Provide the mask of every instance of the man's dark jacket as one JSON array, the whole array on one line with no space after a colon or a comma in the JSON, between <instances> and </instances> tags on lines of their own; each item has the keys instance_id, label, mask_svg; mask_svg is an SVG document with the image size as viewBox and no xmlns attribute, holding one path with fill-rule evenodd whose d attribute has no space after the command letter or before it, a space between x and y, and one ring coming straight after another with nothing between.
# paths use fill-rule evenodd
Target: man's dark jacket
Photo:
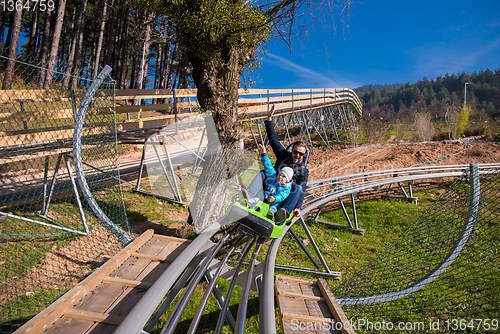
<instances>
[{"instance_id":1,"label":"man's dark jacket","mask_svg":"<svg viewBox=\"0 0 500 334\"><path fill-rule=\"evenodd\" d=\"M302 195L295 206L295 208L300 208L302 205L304 199L307 182L308 180L309 172L304 163L304 162L296 163L298 164L293 163L291 152L287 151L285 147L282 145L278 139L273 121L265 121L266 130L271 146L276 157L276 161L274 167L277 172L283 167L291 167L294 171L293 179L293 183L301 186L303 190L303 194Z\"/></svg>"}]
</instances>

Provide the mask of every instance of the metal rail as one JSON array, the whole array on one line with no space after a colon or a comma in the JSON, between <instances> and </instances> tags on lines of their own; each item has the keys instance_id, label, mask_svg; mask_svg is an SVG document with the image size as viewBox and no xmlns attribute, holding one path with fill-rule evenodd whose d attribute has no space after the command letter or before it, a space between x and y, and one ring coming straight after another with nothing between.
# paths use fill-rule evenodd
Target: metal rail
<instances>
[{"instance_id":1,"label":"metal rail","mask_svg":"<svg viewBox=\"0 0 500 334\"><path fill-rule=\"evenodd\" d=\"M260 281L256 276L258 270L254 271L257 256L264 241L261 236L241 225L236 225L228 232L203 260L194 261L198 264L198 269L187 288L187 292L177 305L162 333L170 333L174 331L183 309L190 297L191 292L199 281L206 273L209 265L225 241L237 232L242 234L229 248L223 259L215 267L215 273L209 280L209 285L188 331L194 333L200 321L203 309L210 294L215 291L217 279L222 276L226 262L247 236L247 241L241 252L237 266L232 273L231 281L225 298L219 297L221 311L215 333L221 333L225 318L228 319L231 328L236 333L243 333L250 287L254 281ZM461 175L465 165L439 166L371 172L367 177L375 179L366 181L367 173L363 173L312 181L310 188L320 190L322 186L329 188L329 192L318 191L319 197L310 197L302 211L303 217L315 209L346 194L380 185L419 179ZM176 281L186 284L187 278L180 278L188 267L213 235L225 224L232 223L226 215L201 233L176 259L148 291L114 333L147 333L154 325L151 321L144 327L150 316L170 290ZM367 304L374 303L380 299L397 298L417 290L430 283L450 265L461 251L469 237L477 214L477 206L479 199L479 176L483 169L500 168L500 164L471 165L472 174L471 198L468 219L455 245L443 261L419 281L404 289L387 295L365 298L361 300L342 299L341 305L349 305L363 303ZM274 298L274 273L278 248L285 234L295 222L302 218L293 218L291 226L286 226L283 234L279 238L271 240L263 268L262 278L258 285L260 301L260 333L271 334L276 333ZM229 301L234 288L239 278L243 278L242 282L243 290L240 300L236 322L229 313ZM341 180L355 180L359 183L346 186L340 191L332 191L330 183ZM330 271L319 250L314 248L325 270ZM255 247L249 263L244 262L253 247ZM247 265L247 272L240 273L243 264ZM181 287L179 283L174 288L176 296ZM307 231L307 226L301 219L301 224ZM160 309L165 310L169 305L162 305ZM194 267L189 270L189 277L194 271ZM393 177L396 171L402 176ZM166 298L170 301L174 300L173 296ZM158 319L160 314L155 314L154 318ZM205 250L206 255L210 252Z\"/></svg>"}]
</instances>

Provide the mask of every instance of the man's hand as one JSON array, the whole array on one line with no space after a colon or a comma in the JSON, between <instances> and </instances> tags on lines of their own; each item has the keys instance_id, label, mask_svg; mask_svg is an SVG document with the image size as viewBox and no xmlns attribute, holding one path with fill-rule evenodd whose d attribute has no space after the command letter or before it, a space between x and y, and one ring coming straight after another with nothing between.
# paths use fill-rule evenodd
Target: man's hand
<instances>
[{"instance_id":1,"label":"man's hand","mask_svg":"<svg viewBox=\"0 0 500 334\"><path fill-rule=\"evenodd\" d=\"M265 154L266 152L266 150L264 146L260 144L258 144L258 150L260 154Z\"/></svg>"},{"instance_id":2,"label":"man's hand","mask_svg":"<svg viewBox=\"0 0 500 334\"><path fill-rule=\"evenodd\" d=\"M299 217L301 216L301 212L300 209L296 208L295 210L294 208L293 214L294 212L294 216Z\"/></svg>"},{"instance_id":3,"label":"man's hand","mask_svg":"<svg viewBox=\"0 0 500 334\"><path fill-rule=\"evenodd\" d=\"M274 114L275 109L275 105L273 104L269 112L268 111L267 120L270 121L271 121Z\"/></svg>"},{"instance_id":4,"label":"man's hand","mask_svg":"<svg viewBox=\"0 0 500 334\"><path fill-rule=\"evenodd\" d=\"M275 201L275 197L271 195L272 196L269 196L268 200L270 203L274 203Z\"/></svg>"}]
</instances>

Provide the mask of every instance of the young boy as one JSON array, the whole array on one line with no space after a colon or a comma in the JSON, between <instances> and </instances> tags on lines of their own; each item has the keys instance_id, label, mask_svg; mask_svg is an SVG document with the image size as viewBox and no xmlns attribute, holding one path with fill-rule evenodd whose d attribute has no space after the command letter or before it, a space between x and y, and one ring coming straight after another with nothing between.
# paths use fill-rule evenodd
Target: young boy
<instances>
[{"instance_id":1,"label":"young boy","mask_svg":"<svg viewBox=\"0 0 500 334\"><path fill-rule=\"evenodd\" d=\"M289 195L292 187L293 169L289 167L283 167L278 174L276 172L270 160L265 151L265 147L259 144L259 152L261 156L261 160L264 166L264 171L268 181L268 185L264 190L264 200L268 201L270 204L269 212L267 214L267 218L274 220L274 216L278 209L278 207ZM244 198L247 202L249 207L253 207L259 199L258 197L254 198L250 198L247 191L243 189Z\"/></svg>"}]
</instances>

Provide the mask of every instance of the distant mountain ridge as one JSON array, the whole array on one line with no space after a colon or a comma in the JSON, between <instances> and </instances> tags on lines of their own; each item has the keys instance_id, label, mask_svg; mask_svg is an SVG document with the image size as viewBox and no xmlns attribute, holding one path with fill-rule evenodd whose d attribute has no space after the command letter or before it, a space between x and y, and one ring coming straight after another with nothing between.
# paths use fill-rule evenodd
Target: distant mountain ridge
<instances>
[{"instance_id":1,"label":"distant mountain ridge","mask_svg":"<svg viewBox=\"0 0 500 334\"><path fill-rule=\"evenodd\" d=\"M493 70L487 69L479 72L468 73L464 72L457 74L438 76L434 81L425 77L415 83L381 85L375 84L362 86L355 89L363 104L363 114L368 115L377 115L391 121L410 115L417 111L428 111L437 118L445 115L450 106L460 107L464 101L465 86L467 86L467 104L473 107L473 113L478 113L490 118L500 118L500 69Z\"/></svg>"}]
</instances>

